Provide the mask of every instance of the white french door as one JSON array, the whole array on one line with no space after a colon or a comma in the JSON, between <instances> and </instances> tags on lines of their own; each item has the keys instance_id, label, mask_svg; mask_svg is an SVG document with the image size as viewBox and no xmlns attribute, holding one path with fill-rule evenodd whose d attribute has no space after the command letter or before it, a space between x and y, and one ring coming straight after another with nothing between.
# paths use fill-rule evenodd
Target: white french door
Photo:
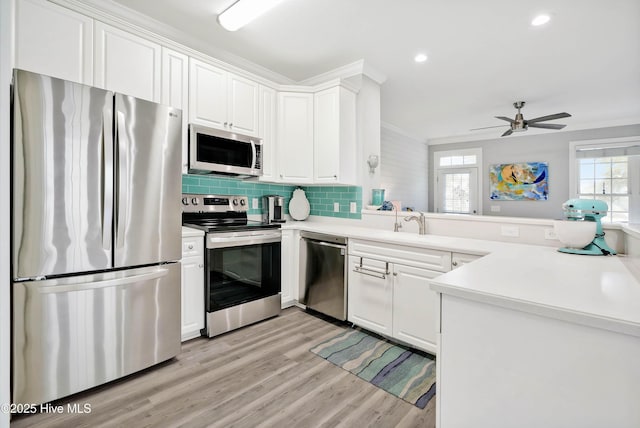
<instances>
[{"instance_id":1,"label":"white french door","mask_svg":"<svg viewBox=\"0 0 640 428\"><path fill-rule=\"evenodd\" d=\"M478 214L478 179L477 168L448 168L438 170L437 177L436 208L436 212L443 213L453 213Z\"/></svg>"}]
</instances>

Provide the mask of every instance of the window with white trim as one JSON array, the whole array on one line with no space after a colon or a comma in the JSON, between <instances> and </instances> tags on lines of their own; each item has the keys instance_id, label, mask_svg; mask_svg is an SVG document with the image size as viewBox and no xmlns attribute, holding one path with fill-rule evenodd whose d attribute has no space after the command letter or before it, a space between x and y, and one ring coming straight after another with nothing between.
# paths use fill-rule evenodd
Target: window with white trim
<instances>
[{"instance_id":1,"label":"window with white trim","mask_svg":"<svg viewBox=\"0 0 640 428\"><path fill-rule=\"evenodd\" d=\"M601 220L608 223L627 222L640 222L640 156L640 137L631 137L592 141L572 142L570 155L573 159L571 166L575 169L571 177L575 179L571 185L574 196L580 198L602 200L608 204L608 214Z\"/></svg>"},{"instance_id":2,"label":"window with white trim","mask_svg":"<svg viewBox=\"0 0 640 428\"><path fill-rule=\"evenodd\" d=\"M436 212L447 213L477 214L481 212L480 202L478 196L481 183L477 168L481 165L481 157L482 153L480 147L471 149L463 149L450 151L434 152L434 166L435 192L434 206Z\"/></svg>"}]
</instances>

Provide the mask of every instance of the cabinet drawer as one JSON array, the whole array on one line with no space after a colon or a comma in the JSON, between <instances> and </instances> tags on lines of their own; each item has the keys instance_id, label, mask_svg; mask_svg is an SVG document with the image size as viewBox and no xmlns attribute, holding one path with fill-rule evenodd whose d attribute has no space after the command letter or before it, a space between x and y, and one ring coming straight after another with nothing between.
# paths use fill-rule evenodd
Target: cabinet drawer
<instances>
[{"instance_id":1,"label":"cabinet drawer","mask_svg":"<svg viewBox=\"0 0 640 428\"><path fill-rule=\"evenodd\" d=\"M445 251L437 250L393 244L382 244L378 242L350 239L348 246L350 255L370 258L422 268L444 272L451 270L451 252Z\"/></svg>"},{"instance_id":2,"label":"cabinet drawer","mask_svg":"<svg viewBox=\"0 0 640 428\"><path fill-rule=\"evenodd\" d=\"M483 256L473 254L453 252L451 258L452 262L451 263L453 269L460 267L465 264L476 260Z\"/></svg>"},{"instance_id":3,"label":"cabinet drawer","mask_svg":"<svg viewBox=\"0 0 640 428\"><path fill-rule=\"evenodd\" d=\"M201 256L204 254L204 241L203 237L191 237L187 238L182 238L182 257Z\"/></svg>"}]
</instances>

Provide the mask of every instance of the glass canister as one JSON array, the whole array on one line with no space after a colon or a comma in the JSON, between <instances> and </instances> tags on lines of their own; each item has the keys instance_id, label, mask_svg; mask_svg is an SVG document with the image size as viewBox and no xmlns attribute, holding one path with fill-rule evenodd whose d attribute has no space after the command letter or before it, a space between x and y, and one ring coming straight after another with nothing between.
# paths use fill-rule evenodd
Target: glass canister
<instances>
[{"instance_id":1,"label":"glass canister","mask_svg":"<svg viewBox=\"0 0 640 428\"><path fill-rule=\"evenodd\" d=\"M385 189L372 189L372 205L382 205L384 201L384 197Z\"/></svg>"}]
</instances>

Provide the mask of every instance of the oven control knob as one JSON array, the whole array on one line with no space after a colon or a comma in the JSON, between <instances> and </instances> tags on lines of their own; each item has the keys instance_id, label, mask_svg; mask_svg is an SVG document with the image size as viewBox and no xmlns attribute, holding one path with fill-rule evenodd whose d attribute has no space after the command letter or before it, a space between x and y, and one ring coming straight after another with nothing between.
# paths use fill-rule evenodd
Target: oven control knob
<instances>
[{"instance_id":1,"label":"oven control knob","mask_svg":"<svg viewBox=\"0 0 640 428\"><path fill-rule=\"evenodd\" d=\"M198 205L199 203L198 199L196 198L192 198L191 202L192 202L193 205Z\"/></svg>"},{"instance_id":2,"label":"oven control knob","mask_svg":"<svg viewBox=\"0 0 640 428\"><path fill-rule=\"evenodd\" d=\"M234 206L237 206L238 205L238 201L237 199L233 199L232 203L233 203Z\"/></svg>"},{"instance_id":3,"label":"oven control knob","mask_svg":"<svg viewBox=\"0 0 640 428\"><path fill-rule=\"evenodd\" d=\"M246 205L246 201L244 199L240 199L240 205L242 205L242 206Z\"/></svg>"},{"instance_id":4,"label":"oven control knob","mask_svg":"<svg viewBox=\"0 0 640 428\"><path fill-rule=\"evenodd\" d=\"M183 197L182 200L182 204L185 205L189 205L189 201L187 197Z\"/></svg>"}]
</instances>

